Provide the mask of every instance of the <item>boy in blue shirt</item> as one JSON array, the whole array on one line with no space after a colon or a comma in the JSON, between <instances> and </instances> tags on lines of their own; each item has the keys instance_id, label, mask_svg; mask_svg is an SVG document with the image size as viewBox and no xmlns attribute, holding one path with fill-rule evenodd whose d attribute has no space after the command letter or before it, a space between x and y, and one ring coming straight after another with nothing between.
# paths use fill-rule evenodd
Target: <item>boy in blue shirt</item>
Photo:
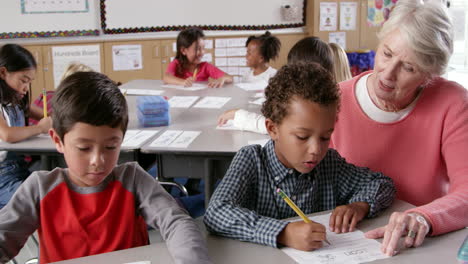
<instances>
[{"instance_id":1,"label":"boy in blue shirt","mask_svg":"<svg viewBox=\"0 0 468 264\"><path fill-rule=\"evenodd\" d=\"M213 233L232 238L276 247L282 245L306 251L320 248L326 237L326 228L319 223L291 222L279 220L285 218L297 216L276 192L277 188L282 189L306 214L333 209L329 225L331 231L339 233L353 231L357 223L365 217L371 217L384 208L388 207L394 199L395 189L391 179L379 173L372 172L366 168L360 168L348 163L334 150L328 148L339 108L339 89L331 74L316 63L300 63L283 66L271 80L265 91L266 99L261 111L266 118L266 127L271 139L264 147L253 145L243 147L235 156L228 171L212 197L204 219L205 225Z\"/></svg>"}]
</instances>

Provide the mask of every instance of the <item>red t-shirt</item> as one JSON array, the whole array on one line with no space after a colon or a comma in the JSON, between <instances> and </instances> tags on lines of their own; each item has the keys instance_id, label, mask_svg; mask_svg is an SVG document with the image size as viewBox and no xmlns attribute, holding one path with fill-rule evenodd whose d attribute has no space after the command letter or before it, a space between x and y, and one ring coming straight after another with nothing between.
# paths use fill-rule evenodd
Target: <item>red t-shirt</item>
<instances>
[{"instance_id":1,"label":"red t-shirt","mask_svg":"<svg viewBox=\"0 0 468 264\"><path fill-rule=\"evenodd\" d=\"M198 66L198 70L195 81L208 81L209 76L210 77L216 79L223 77L225 73L212 64L205 62L201 62ZM179 78L186 79L193 76L193 72L187 71L189 70L184 69L182 75L177 74L177 68L180 63L177 59L174 59L168 66L166 72Z\"/></svg>"}]
</instances>

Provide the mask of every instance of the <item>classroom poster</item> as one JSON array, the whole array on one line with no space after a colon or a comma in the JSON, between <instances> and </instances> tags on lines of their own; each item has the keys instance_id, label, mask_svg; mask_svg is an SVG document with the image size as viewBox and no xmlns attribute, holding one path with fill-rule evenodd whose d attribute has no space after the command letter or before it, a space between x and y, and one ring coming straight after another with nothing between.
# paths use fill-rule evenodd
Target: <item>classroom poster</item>
<instances>
[{"instance_id":1,"label":"classroom poster","mask_svg":"<svg viewBox=\"0 0 468 264\"><path fill-rule=\"evenodd\" d=\"M339 45L345 50L346 50L346 32L330 32L329 35L329 43L335 43Z\"/></svg>"},{"instance_id":2,"label":"classroom poster","mask_svg":"<svg viewBox=\"0 0 468 264\"><path fill-rule=\"evenodd\" d=\"M391 11L394 7L396 3L399 0L368 0L367 21L368 25L371 26L381 26L388 18Z\"/></svg>"},{"instance_id":3,"label":"classroom poster","mask_svg":"<svg viewBox=\"0 0 468 264\"><path fill-rule=\"evenodd\" d=\"M320 14L319 21L320 19L319 30L322 31L336 31L337 29L337 3L335 2L320 2Z\"/></svg>"},{"instance_id":4,"label":"classroom poster","mask_svg":"<svg viewBox=\"0 0 468 264\"><path fill-rule=\"evenodd\" d=\"M115 71L138 70L143 69L142 60L142 45L112 45L113 70Z\"/></svg>"},{"instance_id":5,"label":"classroom poster","mask_svg":"<svg viewBox=\"0 0 468 264\"><path fill-rule=\"evenodd\" d=\"M346 30L356 30L357 10L357 2L340 2L340 29L341 31Z\"/></svg>"},{"instance_id":6,"label":"classroom poster","mask_svg":"<svg viewBox=\"0 0 468 264\"><path fill-rule=\"evenodd\" d=\"M66 0L61 1L55 0L21 0L21 6L22 14L52 13L72 13L85 12L89 12L89 7L88 0Z\"/></svg>"},{"instance_id":7,"label":"classroom poster","mask_svg":"<svg viewBox=\"0 0 468 264\"><path fill-rule=\"evenodd\" d=\"M100 72L101 68L100 60L100 49L99 45L78 45L76 46L58 46L52 47L53 72L54 82L54 87L57 87L59 83L64 72L70 63L75 62L82 63L90 67L95 71Z\"/></svg>"}]
</instances>

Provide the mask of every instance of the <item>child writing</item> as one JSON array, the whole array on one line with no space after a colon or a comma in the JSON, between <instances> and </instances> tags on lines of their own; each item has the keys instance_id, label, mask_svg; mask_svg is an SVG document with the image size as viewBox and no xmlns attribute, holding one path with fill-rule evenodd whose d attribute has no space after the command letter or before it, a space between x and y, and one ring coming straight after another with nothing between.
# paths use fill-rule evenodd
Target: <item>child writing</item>
<instances>
[{"instance_id":1,"label":"child writing","mask_svg":"<svg viewBox=\"0 0 468 264\"><path fill-rule=\"evenodd\" d=\"M333 72L333 56L327 43L324 42L317 37L306 37L298 42L293 46L288 54L288 64L291 64L299 62L316 62L330 72ZM242 109L233 109L225 112L218 117L218 125L222 125L232 119L234 126L244 130L265 134L268 134L265 125L265 119L262 115Z\"/></svg>"},{"instance_id":2,"label":"child writing","mask_svg":"<svg viewBox=\"0 0 468 264\"><path fill-rule=\"evenodd\" d=\"M65 79L59 86L53 100L53 127L49 133L59 152L63 153L68 169L57 168L51 171L39 171L32 174L20 187L9 202L0 212L0 262L6 262L17 254L29 236L37 229L40 242L40 263L47 263L145 245L149 243L145 224L160 230L162 237L166 240L167 246L176 263L209 263L205 242L195 223L165 190L135 162L117 165L121 145L128 123L128 111L125 99L115 83L102 74L93 72L78 72Z\"/></svg>"},{"instance_id":3,"label":"child writing","mask_svg":"<svg viewBox=\"0 0 468 264\"><path fill-rule=\"evenodd\" d=\"M67 67L62 75L60 82L70 75L76 72L87 72L92 71L94 70L90 67L84 64L77 62L71 62ZM51 115L52 111L52 104L50 103L52 98L55 91L48 91L46 92L47 96L47 102L49 102L47 105L47 110ZM43 96L42 94L32 103L36 106L42 109L44 104L43 103ZM37 124L36 120L30 118L29 120L29 124Z\"/></svg>"},{"instance_id":4,"label":"child writing","mask_svg":"<svg viewBox=\"0 0 468 264\"><path fill-rule=\"evenodd\" d=\"M335 43L329 43L330 48L333 54L334 72L334 73L337 83L351 79L352 77L349 64L348 58L346 54L346 53L341 46Z\"/></svg>"},{"instance_id":5,"label":"child writing","mask_svg":"<svg viewBox=\"0 0 468 264\"><path fill-rule=\"evenodd\" d=\"M269 61L273 59L277 58L280 50L281 44L278 38L274 36L268 31L266 33L260 36L251 36L247 39L246 44L247 50L246 57L247 65L250 69L242 78L242 82L248 82L248 83L264 81L264 82L268 82L268 80L276 74L276 70L269 65Z\"/></svg>"},{"instance_id":6,"label":"child writing","mask_svg":"<svg viewBox=\"0 0 468 264\"><path fill-rule=\"evenodd\" d=\"M326 228L319 223L289 222L280 219L297 216L277 193L277 188L281 188L306 214L334 209L329 222L330 231L338 233L353 231L357 223L365 217L371 217L390 205L395 195L395 189L391 179L381 174L349 164L335 150L327 148L333 131L339 107L339 89L331 74L315 63L299 63L283 66L270 81L265 93L267 98L262 107L262 112L266 118L266 126L271 139L265 146L251 145L243 147L235 156L225 176L215 191L204 218L205 226L213 233L232 238L276 247L282 245L305 251L309 251L322 247L322 243L326 238Z\"/></svg>"},{"instance_id":7,"label":"child writing","mask_svg":"<svg viewBox=\"0 0 468 264\"><path fill-rule=\"evenodd\" d=\"M163 81L168 84L182 85L186 87L191 87L195 81L208 81L208 86L217 88L222 86L226 83L233 83L233 77L227 74L211 64L206 62L201 61L204 54L204 49L205 45L204 40L204 35L203 31L197 28L189 28L180 32L177 38L177 50L175 59L170 63L163 77Z\"/></svg>"},{"instance_id":8,"label":"child writing","mask_svg":"<svg viewBox=\"0 0 468 264\"><path fill-rule=\"evenodd\" d=\"M30 85L36 74L36 63L31 53L21 46L14 44L5 44L0 49L0 101L1 105L0 110L0 139L9 143L17 142L42 133L47 133L51 125L51 117L43 118L43 113L41 109L33 105L29 105ZM0 209L6 204L19 186L26 178L30 173L25 162L23 157L13 152L0 151ZM27 121L29 116L35 119L40 120L38 124L33 126L27 126Z\"/></svg>"}]
</instances>

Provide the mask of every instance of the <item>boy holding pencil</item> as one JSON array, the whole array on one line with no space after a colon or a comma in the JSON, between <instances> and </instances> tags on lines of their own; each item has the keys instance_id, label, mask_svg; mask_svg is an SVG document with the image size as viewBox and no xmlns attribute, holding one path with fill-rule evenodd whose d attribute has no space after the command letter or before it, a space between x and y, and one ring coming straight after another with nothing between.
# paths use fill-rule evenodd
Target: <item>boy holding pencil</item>
<instances>
[{"instance_id":1,"label":"boy holding pencil","mask_svg":"<svg viewBox=\"0 0 468 264\"><path fill-rule=\"evenodd\" d=\"M207 229L216 234L228 237L275 247L282 245L306 251L312 250L322 247L322 242L326 240L326 226L310 221L287 222L280 219L298 216L277 191L279 187L305 214L334 209L330 219L329 230L337 233L353 231L357 223L365 217L373 217L381 210L389 206L394 199L395 189L392 180L382 174L349 164L334 150L328 148L339 108L339 89L333 77L319 65L314 63L301 63L283 66L271 80L265 91L266 99L261 111L266 118L266 127L271 139L264 147L253 145L243 147L235 156L228 171L212 197L204 219Z\"/></svg>"}]
</instances>

